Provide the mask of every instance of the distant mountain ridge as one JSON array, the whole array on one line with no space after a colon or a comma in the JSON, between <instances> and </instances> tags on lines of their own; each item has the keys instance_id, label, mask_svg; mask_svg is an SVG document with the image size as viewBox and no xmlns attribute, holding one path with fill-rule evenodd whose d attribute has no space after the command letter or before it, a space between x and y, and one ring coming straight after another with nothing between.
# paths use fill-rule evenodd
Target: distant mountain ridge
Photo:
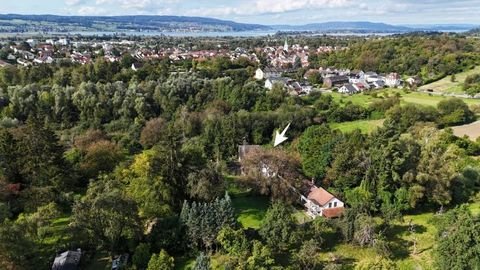
<instances>
[{"instance_id":1,"label":"distant mountain ridge","mask_svg":"<svg viewBox=\"0 0 480 270\"><path fill-rule=\"evenodd\" d=\"M384 33L404 33L420 31L467 31L479 26L468 24L443 24L421 25L395 25L378 22L360 21L337 21L299 25L269 25L240 23L232 21L203 17L173 16L140 15L136 16L76 16L40 15L0 14L0 32L76 32L87 31L96 32L155 31L210 32L243 31L280 31L335 32Z\"/></svg>"},{"instance_id":2,"label":"distant mountain ridge","mask_svg":"<svg viewBox=\"0 0 480 270\"><path fill-rule=\"evenodd\" d=\"M465 31L473 29L480 26L473 24L429 24L431 25L425 24L414 24L410 25L403 25L410 28L428 30L436 31L434 30L441 30L446 31L444 30L459 31Z\"/></svg>"},{"instance_id":3,"label":"distant mountain ridge","mask_svg":"<svg viewBox=\"0 0 480 270\"><path fill-rule=\"evenodd\" d=\"M277 29L291 30L300 31L361 31L384 32L404 32L413 31L413 29L405 26L399 26L382 23L369 22L365 21L352 22L344 21L332 21L334 22L314 23L309 24L294 26L287 25L271 26Z\"/></svg>"},{"instance_id":4,"label":"distant mountain ridge","mask_svg":"<svg viewBox=\"0 0 480 270\"><path fill-rule=\"evenodd\" d=\"M106 30L121 31L135 30L136 31L202 31L239 31L262 30L270 29L270 27L258 24L248 24L231 21L202 17L172 16L153 16L149 15L127 16L70 16L48 15L30 15L8 14L0 14L0 29L9 27L14 28L18 28L23 27L27 29L36 27L38 28L43 26L31 25L28 22L43 22L48 24L42 27L48 31L49 28L65 28L66 31L76 27L80 29L104 31ZM34 29L38 31L43 29ZM12 23L7 22L12 20Z\"/></svg>"}]
</instances>

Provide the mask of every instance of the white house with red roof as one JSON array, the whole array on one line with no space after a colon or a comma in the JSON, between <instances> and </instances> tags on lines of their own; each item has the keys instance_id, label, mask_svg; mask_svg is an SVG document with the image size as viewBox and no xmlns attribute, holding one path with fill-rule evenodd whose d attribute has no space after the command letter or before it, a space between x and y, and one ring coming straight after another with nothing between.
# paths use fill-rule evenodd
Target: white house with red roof
<instances>
[{"instance_id":1,"label":"white house with red roof","mask_svg":"<svg viewBox=\"0 0 480 270\"><path fill-rule=\"evenodd\" d=\"M307 209L307 213L310 217L315 218L320 216L330 218L340 217L344 211L344 203L329 192L325 189L312 186L309 193L307 197L302 196L302 200L304 203L304 205Z\"/></svg>"}]
</instances>

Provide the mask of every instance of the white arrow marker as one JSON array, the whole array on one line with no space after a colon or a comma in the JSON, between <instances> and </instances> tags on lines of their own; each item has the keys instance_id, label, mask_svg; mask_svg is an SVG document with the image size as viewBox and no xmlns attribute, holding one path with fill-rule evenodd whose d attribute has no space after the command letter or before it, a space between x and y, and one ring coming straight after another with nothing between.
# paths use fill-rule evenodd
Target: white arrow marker
<instances>
[{"instance_id":1,"label":"white arrow marker","mask_svg":"<svg viewBox=\"0 0 480 270\"><path fill-rule=\"evenodd\" d=\"M275 138L274 147L275 147L286 141L288 138L289 137L285 137L285 135L291 123L289 123L286 127L281 134L280 134L277 129Z\"/></svg>"}]
</instances>

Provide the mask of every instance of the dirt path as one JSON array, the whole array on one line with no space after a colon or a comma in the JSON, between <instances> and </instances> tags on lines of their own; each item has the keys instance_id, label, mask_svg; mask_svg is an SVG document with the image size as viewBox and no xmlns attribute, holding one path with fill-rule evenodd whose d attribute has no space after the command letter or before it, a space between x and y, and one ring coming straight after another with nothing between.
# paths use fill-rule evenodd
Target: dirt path
<instances>
[{"instance_id":1,"label":"dirt path","mask_svg":"<svg viewBox=\"0 0 480 270\"><path fill-rule=\"evenodd\" d=\"M479 136L480 138L480 121L479 121L466 125L454 127L452 128L454 132L455 135L459 137L464 137L462 136L466 135L471 138L469 139L476 140Z\"/></svg>"}]
</instances>

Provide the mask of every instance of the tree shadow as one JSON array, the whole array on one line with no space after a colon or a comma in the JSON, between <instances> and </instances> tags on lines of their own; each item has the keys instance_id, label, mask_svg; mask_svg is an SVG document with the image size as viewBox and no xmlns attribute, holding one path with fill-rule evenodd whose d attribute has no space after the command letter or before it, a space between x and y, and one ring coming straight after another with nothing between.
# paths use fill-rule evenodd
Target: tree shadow
<instances>
[{"instance_id":1,"label":"tree shadow","mask_svg":"<svg viewBox=\"0 0 480 270\"><path fill-rule=\"evenodd\" d=\"M322 245L322 250L325 251L329 252L333 252L335 247L339 244L344 242L344 240L340 232L331 231L330 232L326 232L322 233L322 237L324 241L324 243Z\"/></svg>"},{"instance_id":2,"label":"tree shadow","mask_svg":"<svg viewBox=\"0 0 480 270\"><path fill-rule=\"evenodd\" d=\"M414 227L414 231L409 233L410 225L395 224L391 226L385 231L385 235L389 241L393 259L403 259L408 258L411 254L411 249L413 246L413 241L407 240L401 237L408 234L412 235L425 233L427 230L426 226L415 224ZM416 253L417 255L427 250L429 248L422 250L417 250Z\"/></svg>"}]
</instances>

